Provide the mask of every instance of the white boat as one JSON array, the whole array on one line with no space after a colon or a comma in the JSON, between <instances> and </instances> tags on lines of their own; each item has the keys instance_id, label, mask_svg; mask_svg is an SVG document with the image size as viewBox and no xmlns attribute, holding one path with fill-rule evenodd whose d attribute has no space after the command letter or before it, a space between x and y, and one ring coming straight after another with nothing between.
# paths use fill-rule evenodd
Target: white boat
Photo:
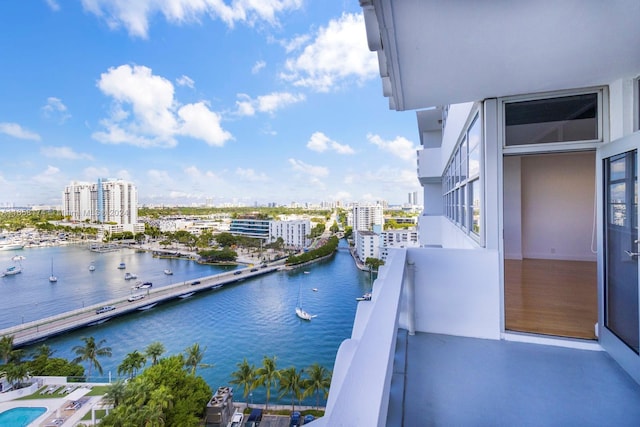
<instances>
[{"instance_id":1,"label":"white boat","mask_svg":"<svg viewBox=\"0 0 640 427\"><path fill-rule=\"evenodd\" d=\"M297 305L295 309L296 315L300 318L304 320L310 321L312 318L316 317L316 315L312 315L304 310L302 307L301 300L301 287L299 286L298 304Z\"/></svg>"},{"instance_id":2,"label":"white boat","mask_svg":"<svg viewBox=\"0 0 640 427\"><path fill-rule=\"evenodd\" d=\"M51 275L49 277L49 282L53 283L57 282L58 279L57 278L54 274L53 271L53 258L51 261Z\"/></svg>"},{"instance_id":3,"label":"white boat","mask_svg":"<svg viewBox=\"0 0 640 427\"><path fill-rule=\"evenodd\" d=\"M13 266L6 268L3 273L4 276L14 275L18 274L22 272L22 270L20 267L16 266Z\"/></svg>"},{"instance_id":4,"label":"white boat","mask_svg":"<svg viewBox=\"0 0 640 427\"><path fill-rule=\"evenodd\" d=\"M370 293L366 293L362 295L364 296L358 297L355 299L358 301L370 301L372 297L372 294Z\"/></svg>"},{"instance_id":5,"label":"white boat","mask_svg":"<svg viewBox=\"0 0 640 427\"><path fill-rule=\"evenodd\" d=\"M24 244L16 243L0 243L0 251L15 250L19 250L24 248Z\"/></svg>"},{"instance_id":6,"label":"white boat","mask_svg":"<svg viewBox=\"0 0 640 427\"><path fill-rule=\"evenodd\" d=\"M173 274L172 270L168 269L165 269L164 272L165 275L173 275Z\"/></svg>"},{"instance_id":7,"label":"white boat","mask_svg":"<svg viewBox=\"0 0 640 427\"><path fill-rule=\"evenodd\" d=\"M124 269L126 268L126 264L123 262L122 262L118 265L118 269Z\"/></svg>"},{"instance_id":8,"label":"white boat","mask_svg":"<svg viewBox=\"0 0 640 427\"><path fill-rule=\"evenodd\" d=\"M152 283L150 282L145 282L140 285L137 286L137 288L142 289L148 289L152 287Z\"/></svg>"},{"instance_id":9,"label":"white boat","mask_svg":"<svg viewBox=\"0 0 640 427\"><path fill-rule=\"evenodd\" d=\"M88 267L89 271L95 271L96 267L95 269L95 266L92 264Z\"/></svg>"},{"instance_id":10,"label":"white boat","mask_svg":"<svg viewBox=\"0 0 640 427\"><path fill-rule=\"evenodd\" d=\"M16 261L20 261L25 259L27 258L21 255L17 255L11 258L13 259L11 260Z\"/></svg>"},{"instance_id":11,"label":"white boat","mask_svg":"<svg viewBox=\"0 0 640 427\"><path fill-rule=\"evenodd\" d=\"M312 291L317 292L318 290L318 288L312 288Z\"/></svg>"},{"instance_id":12,"label":"white boat","mask_svg":"<svg viewBox=\"0 0 640 427\"><path fill-rule=\"evenodd\" d=\"M309 320L309 321L313 318L317 316L318 315L312 315L307 312L300 307L296 307L295 312L296 310L296 315L300 318L304 320Z\"/></svg>"},{"instance_id":13,"label":"white boat","mask_svg":"<svg viewBox=\"0 0 640 427\"><path fill-rule=\"evenodd\" d=\"M132 273L126 272L124 278L126 280L130 280L138 278L136 277L138 276L134 273Z\"/></svg>"}]
</instances>

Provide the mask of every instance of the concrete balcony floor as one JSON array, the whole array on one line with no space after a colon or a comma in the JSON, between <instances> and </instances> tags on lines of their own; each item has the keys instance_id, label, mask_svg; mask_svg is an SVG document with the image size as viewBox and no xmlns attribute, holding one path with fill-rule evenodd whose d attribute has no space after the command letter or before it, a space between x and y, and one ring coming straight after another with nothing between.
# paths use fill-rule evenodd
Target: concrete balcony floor
<instances>
[{"instance_id":1,"label":"concrete balcony floor","mask_svg":"<svg viewBox=\"0 0 640 427\"><path fill-rule=\"evenodd\" d=\"M488 340L422 333L411 336L401 329L398 336L387 426L492 426L599 426L640 426L640 386L618 366L606 352L573 349L554 346L507 341Z\"/></svg>"}]
</instances>

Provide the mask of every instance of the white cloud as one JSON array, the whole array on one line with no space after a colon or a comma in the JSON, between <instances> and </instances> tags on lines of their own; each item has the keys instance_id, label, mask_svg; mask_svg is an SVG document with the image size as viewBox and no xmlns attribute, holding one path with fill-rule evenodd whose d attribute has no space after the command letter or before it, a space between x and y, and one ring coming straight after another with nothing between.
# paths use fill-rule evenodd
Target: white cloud
<instances>
[{"instance_id":1,"label":"white cloud","mask_svg":"<svg viewBox=\"0 0 640 427\"><path fill-rule=\"evenodd\" d=\"M388 152L397 157L401 158L402 160L415 162L417 146L407 139L399 136L392 140L384 140L378 135L368 134L367 137L368 141L381 149Z\"/></svg>"},{"instance_id":2,"label":"white cloud","mask_svg":"<svg viewBox=\"0 0 640 427\"><path fill-rule=\"evenodd\" d=\"M195 82L189 77L185 75L182 75L182 76L176 79L176 83L180 86L186 86L193 89L195 86Z\"/></svg>"},{"instance_id":3,"label":"white cloud","mask_svg":"<svg viewBox=\"0 0 640 427\"><path fill-rule=\"evenodd\" d=\"M259 96L254 99L245 94L238 94L239 101L236 101L237 109L237 114L243 116L253 116L258 112L271 114L290 105L304 101L306 98L304 94L294 94L286 92L274 92L270 94Z\"/></svg>"},{"instance_id":4,"label":"white cloud","mask_svg":"<svg viewBox=\"0 0 640 427\"><path fill-rule=\"evenodd\" d=\"M45 0L50 9L54 11L59 11L60 9L60 7L56 0Z\"/></svg>"},{"instance_id":5,"label":"white cloud","mask_svg":"<svg viewBox=\"0 0 640 427\"><path fill-rule=\"evenodd\" d=\"M286 72L281 74L281 78L298 86L307 87L320 92L327 92L334 88L354 81L358 83L378 76L377 58L375 53L369 51L367 44L363 15L343 13L342 17L330 21L327 27L320 28L311 43L305 46L301 53L296 57L288 59L285 64Z\"/></svg>"},{"instance_id":6,"label":"white cloud","mask_svg":"<svg viewBox=\"0 0 640 427\"><path fill-rule=\"evenodd\" d=\"M174 87L170 81L153 73L149 67L121 65L102 74L98 83L99 89L106 95L113 98L113 106L109 117L100 122L105 129L94 133L93 138L103 143L118 144L128 144L144 147L173 147L177 145L176 136L186 136L205 141L209 145L220 146L233 137L229 132L223 130L220 125L221 119L218 114L210 110L204 102L200 102L181 106L174 97Z\"/></svg>"},{"instance_id":7,"label":"white cloud","mask_svg":"<svg viewBox=\"0 0 640 427\"><path fill-rule=\"evenodd\" d=\"M149 26L149 20L158 14L162 14L169 23L180 24L199 21L204 17L221 20L229 27L233 28L237 21L251 26L260 21L276 26L278 22L276 15L282 13L302 7L303 0L234 0L230 5L220 0L81 0L85 10L104 20L110 28L116 29L122 26L126 28L130 36L148 38Z\"/></svg>"},{"instance_id":8,"label":"white cloud","mask_svg":"<svg viewBox=\"0 0 640 427\"><path fill-rule=\"evenodd\" d=\"M216 113L211 111L203 102L193 104L188 104L182 107L178 111L178 115L182 120L179 132L180 134L205 141L208 145L215 146L223 146L225 142L233 138L231 134L223 129L220 125L221 117Z\"/></svg>"},{"instance_id":9,"label":"white cloud","mask_svg":"<svg viewBox=\"0 0 640 427\"><path fill-rule=\"evenodd\" d=\"M155 170L156 169L151 169L147 171L147 175L151 182L156 185L171 184L174 182L167 171Z\"/></svg>"},{"instance_id":10,"label":"white cloud","mask_svg":"<svg viewBox=\"0 0 640 427\"><path fill-rule=\"evenodd\" d=\"M41 184L49 184L57 182L59 178L60 169L54 166L48 165L47 169L39 174L38 174L33 177L33 180Z\"/></svg>"},{"instance_id":11,"label":"white cloud","mask_svg":"<svg viewBox=\"0 0 640 427\"><path fill-rule=\"evenodd\" d=\"M242 168L237 168L235 174L245 180L253 182L264 182L268 181L268 176L263 173L257 173L251 168L246 169Z\"/></svg>"},{"instance_id":12,"label":"white cloud","mask_svg":"<svg viewBox=\"0 0 640 427\"><path fill-rule=\"evenodd\" d=\"M42 108L45 117L48 119L54 120L62 124L71 117L66 107L59 98L53 97L49 97L46 104Z\"/></svg>"},{"instance_id":13,"label":"white cloud","mask_svg":"<svg viewBox=\"0 0 640 427\"><path fill-rule=\"evenodd\" d=\"M258 74L266 65L266 62L262 60L259 61L258 60L254 66L253 66L251 71L253 75L254 74Z\"/></svg>"},{"instance_id":14,"label":"white cloud","mask_svg":"<svg viewBox=\"0 0 640 427\"><path fill-rule=\"evenodd\" d=\"M340 201L341 200L351 200L352 196L351 193L350 193L346 191L338 191L337 193L332 196L332 200Z\"/></svg>"},{"instance_id":15,"label":"white cloud","mask_svg":"<svg viewBox=\"0 0 640 427\"><path fill-rule=\"evenodd\" d=\"M21 139L33 140L37 141L41 140L41 136L36 133L23 128L18 124L14 123L0 122L0 132L13 137Z\"/></svg>"},{"instance_id":16,"label":"white cloud","mask_svg":"<svg viewBox=\"0 0 640 427\"><path fill-rule=\"evenodd\" d=\"M93 160L93 158L90 154L82 153L78 153L74 151L71 147L64 146L62 147L42 147L40 151L45 157L66 159L73 160L77 160L81 159L88 160Z\"/></svg>"},{"instance_id":17,"label":"white cloud","mask_svg":"<svg viewBox=\"0 0 640 427\"><path fill-rule=\"evenodd\" d=\"M297 171L302 172L313 177L324 177L329 175L329 171L328 168L321 166L313 166L296 159L290 158L288 161L294 170Z\"/></svg>"},{"instance_id":18,"label":"white cloud","mask_svg":"<svg viewBox=\"0 0 640 427\"><path fill-rule=\"evenodd\" d=\"M281 44L285 49L286 53L290 53L301 48L303 46L311 39L311 35L306 34L305 35L297 36L293 39L282 41Z\"/></svg>"},{"instance_id":19,"label":"white cloud","mask_svg":"<svg viewBox=\"0 0 640 427\"><path fill-rule=\"evenodd\" d=\"M329 149L335 151L339 154L355 154L354 150L348 145L343 145L336 142L327 137L324 133L320 132L314 132L311 137L307 144L307 148L313 151L323 152Z\"/></svg>"},{"instance_id":20,"label":"white cloud","mask_svg":"<svg viewBox=\"0 0 640 427\"><path fill-rule=\"evenodd\" d=\"M205 178L210 179L220 180L220 177L211 171L202 172L195 166L190 166L184 169L185 174L195 180L200 180Z\"/></svg>"}]
</instances>

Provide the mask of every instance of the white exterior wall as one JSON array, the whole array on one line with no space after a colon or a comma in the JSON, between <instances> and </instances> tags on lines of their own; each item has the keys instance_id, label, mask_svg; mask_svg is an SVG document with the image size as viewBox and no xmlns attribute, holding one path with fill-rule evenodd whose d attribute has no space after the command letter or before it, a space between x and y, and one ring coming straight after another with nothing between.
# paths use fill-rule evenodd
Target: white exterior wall
<instances>
[{"instance_id":1,"label":"white exterior wall","mask_svg":"<svg viewBox=\"0 0 640 427\"><path fill-rule=\"evenodd\" d=\"M407 229L405 230L387 230L382 232L380 236L380 249L379 251L380 259L385 260L387 259L389 253L388 248L400 248L417 247L419 246L418 231L415 229Z\"/></svg>"},{"instance_id":2,"label":"white exterior wall","mask_svg":"<svg viewBox=\"0 0 640 427\"><path fill-rule=\"evenodd\" d=\"M114 222L118 224L136 224L138 220L138 199L136 187L132 183L121 180L114 181L102 181L103 194L104 222ZM66 187L63 193L63 216L70 216L72 220L79 221L89 220L93 222L98 221L98 187L97 183L74 182Z\"/></svg>"},{"instance_id":3,"label":"white exterior wall","mask_svg":"<svg viewBox=\"0 0 640 427\"><path fill-rule=\"evenodd\" d=\"M372 225L378 225L382 226L384 224L383 211L382 205L359 205L357 204L353 206L353 231L369 231L372 229Z\"/></svg>"},{"instance_id":4,"label":"white exterior wall","mask_svg":"<svg viewBox=\"0 0 640 427\"><path fill-rule=\"evenodd\" d=\"M269 225L269 241L273 242L280 238L284 239L283 240L286 247L302 248L306 247L311 243L307 236L310 234L311 228L310 220L304 220L280 221L271 221Z\"/></svg>"},{"instance_id":5,"label":"white exterior wall","mask_svg":"<svg viewBox=\"0 0 640 427\"><path fill-rule=\"evenodd\" d=\"M356 254L359 260L363 263L365 262L367 258L380 258L379 245L380 247L380 236L374 233L370 232L358 232L356 235Z\"/></svg>"}]
</instances>

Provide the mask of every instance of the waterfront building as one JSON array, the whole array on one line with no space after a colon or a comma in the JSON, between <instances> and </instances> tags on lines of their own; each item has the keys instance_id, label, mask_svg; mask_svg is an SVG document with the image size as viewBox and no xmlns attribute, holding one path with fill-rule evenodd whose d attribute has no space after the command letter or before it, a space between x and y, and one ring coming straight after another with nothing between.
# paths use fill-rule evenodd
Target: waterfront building
<instances>
[{"instance_id":1,"label":"waterfront building","mask_svg":"<svg viewBox=\"0 0 640 427\"><path fill-rule=\"evenodd\" d=\"M383 231L380 235L380 240L379 258L386 262L390 248L400 248L419 247L419 234L417 229L414 228L410 229L392 229Z\"/></svg>"},{"instance_id":2,"label":"waterfront building","mask_svg":"<svg viewBox=\"0 0 640 427\"><path fill-rule=\"evenodd\" d=\"M418 151L418 178L423 188L424 208L419 220L421 248L392 249L374 284L372 301L359 303L351 339L342 343L335 363L325 416L311 424L315 426L478 425L640 425L640 335L637 204L640 106L640 27L637 23L640 5L636 0L539 2L488 2L472 3L423 1L361 0L369 48L377 53L383 91L393 111L415 110L421 147Z\"/></svg>"},{"instance_id":3,"label":"waterfront building","mask_svg":"<svg viewBox=\"0 0 640 427\"><path fill-rule=\"evenodd\" d=\"M361 263L365 262L367 258L380 258L380 235L371 231L359 231L355 236L355 245L356 255Z\"/></svg>"},{"instance_id":4,"label":"waterfront building","mask_svg":"<svg viewBox=\"0 0 640 427\"><path fill-rule=\"evenodd\" d=\"M83 221L88 220L93 223L114 223L120 225L136 224L138 220L138 199L137 190L134 184L123 180L98 179L97 183L79 182L74 181L63 190L63 215L74 221Z\"/></svg>"},{"instance_id":5,"label":"waterfront building","mask_svg":"<svg viewBox=\"0 0 640 427\"><path fill-rule=\"evenodd\" d=\"M311 224L309 219L297 219L295 220L275 220L269 222L269 242L274 242L279 238L283 239L285 247L300 249L309 246L310 242L309 236L311 229Z\"/></svg>"},{"instance_id":6,"label":"waterfront building","mask_svg":"<svg viewBox=\"0 0 640 427\"><path fill-rule=\"evenodd\" d=\"M231 234L266 240L269 238L270 220L250 217L245 217L241 218L236 218L231 220L230 228L229 231Z\"/></svg>"},{"instance_id":7,"label":"waterfront building","mask_svg":"<svg viewBox=\"0 0 640 427\"><path fill-rule=\"evenodd\" d=\"M359 231L371 231L375 225L383 225L383 206L380 204L363 204L355 203L352 208L351 224L354 232Z\"/></svg>"}]
</instances>

